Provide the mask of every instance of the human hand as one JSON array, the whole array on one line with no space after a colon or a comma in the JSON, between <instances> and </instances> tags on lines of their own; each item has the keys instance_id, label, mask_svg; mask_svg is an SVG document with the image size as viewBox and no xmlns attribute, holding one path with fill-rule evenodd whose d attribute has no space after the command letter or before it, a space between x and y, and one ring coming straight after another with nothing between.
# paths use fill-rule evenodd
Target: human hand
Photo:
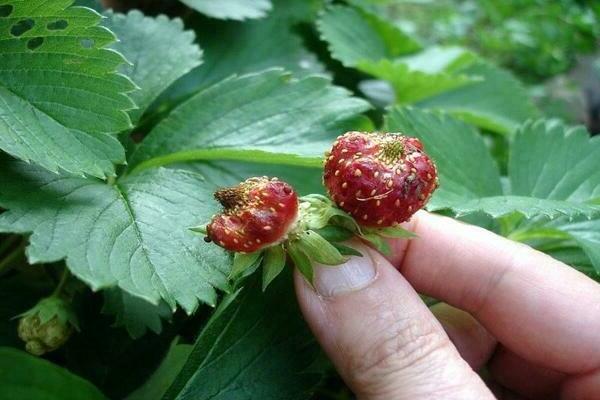
<instances>
[{"instance_id":1,"label":"human hand","mask_svg":"<svg viewBox=\"0 0 600 400\"><path fill-rule=\"evenodd\" d=\"M494 395L507 399L600 399L600 285L568 266L527 246L507 240L483 229L420 211L407 226L419 236L411 241L399 240L393 242L393 256L386 259L375 251L359 244L363 257L354 257L341 267L316 267L315 292L297 272L295 278L298 301L308 323L340 374L360 400L432 399L495 399ZM416 292L445 301L428 310ZM486 385L476 372L485 366L493 384Z\"/></svg>"}]
</instances>

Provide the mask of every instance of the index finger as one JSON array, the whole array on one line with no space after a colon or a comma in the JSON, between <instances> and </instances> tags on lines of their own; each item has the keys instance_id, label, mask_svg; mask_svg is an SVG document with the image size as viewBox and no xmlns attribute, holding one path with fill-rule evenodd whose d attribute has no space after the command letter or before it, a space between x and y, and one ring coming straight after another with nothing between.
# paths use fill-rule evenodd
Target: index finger
<instances>
[{"instance_id":1,"label":"index finger","mask_svg":"<svg viewBox=\"0 0 600 400\"><path fill-rule=\"evenodd\" d=\"M425 212L418 212L409 225L419 237L410 241L397 240L393 244L394 254L391 260L417 291L442 300L472 314L502 343L524 358L539 364L569 373L582 373L600 368L600 285L574 269L525 245L508 240L484 229Z\"/></svg>"}]
</instances>

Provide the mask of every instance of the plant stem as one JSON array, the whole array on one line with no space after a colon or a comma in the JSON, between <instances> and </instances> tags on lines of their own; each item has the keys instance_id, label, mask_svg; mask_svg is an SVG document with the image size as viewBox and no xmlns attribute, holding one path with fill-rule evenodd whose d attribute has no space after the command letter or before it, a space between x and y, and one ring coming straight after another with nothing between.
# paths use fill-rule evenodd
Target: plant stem
<instances>
[{"instance_id":1,"label":"plant stem","mask_svg":"<svg viewBox=\"0 0 600 400\"><path fill-rule=\"evenodd\" d=\"M55 289L51 295L51 297L59 296L64 288L67 282L70 275L68 268L65 266L62 272L62 274L59 282Z\"/></svg>"},{"instance_id":2,"label":"plant stem","mask_svg":"<svg viewBox=\"0 0 600 400\"><path fill-rule=\"evenodd\" d=\"M0 255L1 255L9 249L14 244L18 241L19 237L18 235L9 235L0 245Z\"/></svg>"},{"instance_id":3,"label":"plant stem","mask_svg":"<svg viewBox=\"0 0 600 400\"><path fill-rule=\"evenodd\" d=\"M23 254L23 251L27 243L23 240L14 250L7 255L4 259L0 260L0 276L9 271L10 268L12 268L14 262L20 258Z\"/></svg>"}]
</instances>

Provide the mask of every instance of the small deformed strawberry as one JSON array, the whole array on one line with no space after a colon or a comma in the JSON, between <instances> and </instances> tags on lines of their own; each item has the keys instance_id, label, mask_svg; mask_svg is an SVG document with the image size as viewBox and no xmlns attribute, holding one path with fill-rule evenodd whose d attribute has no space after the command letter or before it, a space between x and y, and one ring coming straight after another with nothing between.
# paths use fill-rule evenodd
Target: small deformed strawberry
<instances>
[{"instance_id":1,"label":"small deformed strawberry","mask_svg":"<svg viewBox=\"0 0 600 400\"><path fill-rule=\"evenodd\" d=\"M347 132L336 140L327 157L324 168L324 183L331 199L342 209L350 214L360 225L368 227L385 227L394 226L409 219L415 212L424 206L438 185L437 171L434 163L424 151L422 143L417 139L394 133L383 133Z\"/></svg>"},{"instance_id":2,"label":"small deformed strawberry","mask_svg":"<svg viewBox=\"0 0 600 400\"><path fill-rule=\"evenodd\" d=\"M298 196L290 185L276 178L254 177L243 182L236 186L217 190L214 195L224 208L222 213L215 215L206 227L206 240L211 241L232 252L250 253L286 241L288 233L295 223L298 216Z\"/></svg>"}]
</instances>

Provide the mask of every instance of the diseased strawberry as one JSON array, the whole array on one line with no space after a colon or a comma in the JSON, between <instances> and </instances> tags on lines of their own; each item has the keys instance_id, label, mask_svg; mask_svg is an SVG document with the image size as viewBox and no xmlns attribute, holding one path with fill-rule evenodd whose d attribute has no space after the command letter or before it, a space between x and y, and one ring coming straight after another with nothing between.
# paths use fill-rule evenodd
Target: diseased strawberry
<instances>
[{"instance_id":1,"label":"diseased strawberry","mask_svg":"<svg viewBox=\"0 0 600 400\"><path fill-rule=\"evenodd\" d=\"M418 210L424 206L438 185L437 171L434 163L423 150L423 145L418 139L404 136L396 133L385 133L347 132L336 140L326 159L324 170L324 183L332 200L342 209L352 215L359 224L370 227L388 227L406 221Z\"/></svg>"},{"instance_id":2,"label":"diseased strawberry","mask_svg":"<svg viewBox=\"0 0 600 400\"><path fill-rule=\"evenodd\" d=\"M290 185L275 178L259 177L248 179L236 186L217 190L214 195L224 208L223 212L214 216L210 223L206 227L207 241L212 241L224 248L231 251L249 253L282 242L287 238L287 234L296 221L298 214L298 198L296 193Z\"/></svg>"}]
</instances>

